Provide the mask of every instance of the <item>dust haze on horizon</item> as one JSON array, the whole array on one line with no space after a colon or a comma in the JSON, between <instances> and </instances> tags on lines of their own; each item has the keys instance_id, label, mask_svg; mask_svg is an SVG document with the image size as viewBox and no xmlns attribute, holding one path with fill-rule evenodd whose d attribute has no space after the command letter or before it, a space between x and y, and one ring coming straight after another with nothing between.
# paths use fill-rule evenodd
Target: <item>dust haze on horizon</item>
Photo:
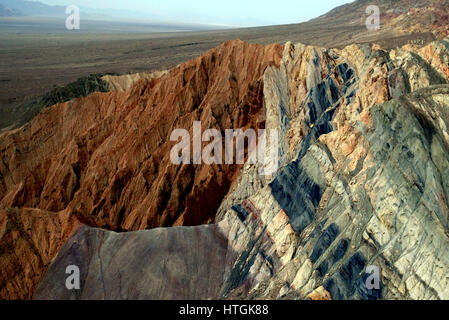
<instances>
[{"instance_id":1,"label":"dust haze on horizon","mask_svg":"<svg viewBox=\"0 0 449 320\"><path fill-rule=\"evenodd\" d=\"M250 27L289 24L304 22L317 17L339 6L352 2L352 0L317 0L308 2L295 0L278 0L274 6L272 1L264 0L231 0L220 2L205 0L196 0L192 1L176 0L163 1L155 0L130 0L125 2L121 0L97 0L93 2L89 0L40 0L38 1L50 5L76 5L83 9L94 9L112 18L131 20L143 20L172 23L215 25L234 27Z\"/></svg>"}]
</instances>

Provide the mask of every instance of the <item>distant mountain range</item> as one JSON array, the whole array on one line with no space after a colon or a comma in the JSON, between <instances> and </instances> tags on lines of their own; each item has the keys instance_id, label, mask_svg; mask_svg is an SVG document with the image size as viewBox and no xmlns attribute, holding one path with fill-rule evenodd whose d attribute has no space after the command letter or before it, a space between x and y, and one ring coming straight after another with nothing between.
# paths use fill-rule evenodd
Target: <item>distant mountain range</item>
<instances>
[{"instance_id":1,"label":"distant mountain range","mask_svg":"<svg viewBox=\"0 0 449 320\"><path fill-rule=\"evenodd\" d=\"M65 6L52 6L44 4L40 2L31 1L15 0L0 0L0 16L61 16L65 14Z\"/></svg>"},{"instance_id":2,"label":"distant mountain range","mask_svg":"<svg viewBox=\"0 0 449 320\"><path fill-rule=\"evenodd\" d=\"M1 4L0 5L0 16L2 17L15 16L19 16L23 15L19 10L8 8Z\"/></svg>"},{"instance_id":3,"label":"distant mountain range","mask_svg":"<svg viewBox=\"0 0 449 320\"><path fill-rule=\"evenodd\" d=\"M0 0L0 17L22 16L47 17L67 17L65 5L48 5L38 1L12 0ZM80 10L82 17L91 20L100 20L107 21L111 20L118 21L131 21L149 23L157 23L173 25L180 25L179 21L167 21L166 17L155 14L151 14L147 12L141 12L129 10L105 9L99 9L81 6ZM198 26L198 24L186 23L185 25L193 25ZM69 0L67 6L70 5Z\"/></svg>"}]
</instances>

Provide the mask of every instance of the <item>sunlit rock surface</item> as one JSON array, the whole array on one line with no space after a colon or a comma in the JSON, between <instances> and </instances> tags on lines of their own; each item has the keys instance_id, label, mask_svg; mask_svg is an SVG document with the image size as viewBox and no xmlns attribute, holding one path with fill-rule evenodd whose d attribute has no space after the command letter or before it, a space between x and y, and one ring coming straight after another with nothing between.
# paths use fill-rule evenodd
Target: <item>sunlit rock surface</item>
<instances>
[{"instance_id":1,"label":"sunlit rock surface","mask_svg":"<svg viewBox=\"0 0 449 320\"><path fill-rule=\"evenodd\" d=\"M169 152L176 143L169 140L175 129L186 129L192 136L193 121L202 121L202 131L213 128L218 130L231 129L262 128L264 124L263 99L263 76L267 66L279 66L284 46L276 44L266 46L236 41L229 41L157 77L137 77L113 78L112 83L117 82L116 91L93 94L45 109L29 123L20 128L0 134L0 209L29 208L65 215L88 226L121 232L143 230L157 227L192 226L215 222L216 212L235 179L239 176L241 165L172 165ZM27 269L33 263L26 257L36 254L32 249L15 257L13 252L24 249L13 238L2 237L0 245L8 250L0 250L0 259L17 266L26 286L16 285L9 272L0 273L0 296L7 298L28 297L33 293L47 267L46 262L33 266L33 272L21 272L19 265ZM54 258L64 241L56 244L50 258ZM120 86L126 87L132 83L131 89L123 91ZM6 219L2 210L0 219ZM29 232L42 232L33 228Z\"/></svg>"},{"instance_id":2,"label":"sunlit rock surface","mask_svg":"<svg viewBox=\"0 0 449 320\"><path fill-rule=\"evenodd\" d=\"M79 228L59 252L33 296L37 299L61 298L66 299L155 299L168 298L203 299L449 299L449 131L449 89L448 80L449 38L418 49L407 47L387 52L370 45L355 45L342 49L325 49L287 43L279 66L266 66L263 78L263 102L266 127L279 129L279 171L271 177L260 176L257 165L245 165L217 210L215 225L158 229L120 234L88 227ZM65 268L73 263L81 268L81 290L74 292L65 288ZM381 287L370 291L366 285L368 266L378 266L381 271Z\"/></svg>"}]
</instances>

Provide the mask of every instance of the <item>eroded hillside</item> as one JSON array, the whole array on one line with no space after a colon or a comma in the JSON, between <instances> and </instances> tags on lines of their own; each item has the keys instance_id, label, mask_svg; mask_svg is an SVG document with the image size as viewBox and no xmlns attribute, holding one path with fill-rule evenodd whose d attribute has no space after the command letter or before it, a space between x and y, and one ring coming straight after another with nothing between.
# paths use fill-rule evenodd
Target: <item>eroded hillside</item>
<instances>
[{"instance_id":1,"label":"eroded hillside","mask_svg":"<svg viewBox=\"0 0 449 320\"><path fill-rule=\"evenodd\" d=\"M187 299L252 298L374 299L385 298L443 299L449 297L448 257L449 141L449 43L447 38L421 48L406 46L400 49L387 51L373 45L354 45L341 49L329 49L289 43L284 46L250 45L240 41L229 42L156 78L139 81L129 90L95 94L47 109L25 127L2 134L0 147L1 201L0 226L1 248L0 263L10 267L1 269L0 290L2 298L25 298L138 299L183 298ZM194 120L201 120L206 128L263 128L279 130L279 171L268 179L259 175L258 165L233 166L177 165L170 164L170 132L177 127L190 128ZM65 267L69 264L79 265L82 277L82 290L74 293L65 288ZM376 264L382 271L382 289L367 291L365 268Z\"/></svg>"}]
</instances>

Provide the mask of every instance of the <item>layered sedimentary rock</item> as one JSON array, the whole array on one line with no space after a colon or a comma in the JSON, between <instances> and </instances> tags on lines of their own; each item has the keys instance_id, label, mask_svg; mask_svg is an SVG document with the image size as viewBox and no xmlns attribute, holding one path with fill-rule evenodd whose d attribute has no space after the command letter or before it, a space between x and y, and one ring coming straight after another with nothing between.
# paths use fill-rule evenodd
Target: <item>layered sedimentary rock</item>
<instances>
[{"instance_id":1,"label":"layered sedimentary rock","mask_svg":"<svg viewBox=\"0 0 449 320\"><path fill-rule=\"evenodd\" d=\"M179 128L191 130L193 121L202 120L203 129L214 128L230 128L263 127L262 96L262 76L267 66L278 65L283 47L278 45L269 46L251 45L236 41L224 44L200 57L174 69L163 77L137 83L130 91L92 94L87 99L79 99L47 109L25 127L1 135L0 149L1 167L0 204L1 208L18 207L37 208L54 212L67 209L77 216L84 222L96 226L119 230L137 230L152 227L203 223L214 219L216 209L238 170L238 166L175 166L170 163L170 150L174 143L169 141L171 132Z\"/></svg>"},{"instance_id":2,"label":"layered sedimentary rock","mask_svg":"<svg viewBox=\"0 0 449 320\"><path fill-rule=\"evenodd\" d=\"M0 209L16 208L38 210L64 216L87 225L117 231L134 231L157 227L168 227L176 225L198 225L214 221L216 211L242 166L214 165L176 166L170 160L170 151L175 143L170 141L170 134L176 129L187 129L191 134L193 121L202 121L202 129L264 128L263 97L263 73L268 66L279 66L283 48L281 45L262 46L233 41L224 44L191 61L177 67L157 78L141 79L129 90L95 94L44 109L37 117L23 127L0 135ZM61 242L56 241L45 259L39 255L47 250L45 242L34 242L38 257L43 261L36 265L27 258L36 254L33 246L14 256L7 253L16 251L19 245L13 237L1 237L2 245L10 251L0 251L1 264L26 266L34 271L19 273L26 285L19 286L9 273L2 273L0 291L2 297L29 297L40 280L39 276L64 242L66 232L61 228L51 231L50 238L62 238ZM28 231L40 233L37 226Z\"/></svg>"},{"instance_id":3,"label":"layered sedimentary rock","mask_svg":"<svg viewBox=\"0 0 449 320\"><path fill-rule=\"evenodd\" d=\"M47 268L62 246L70 236L80 225L76 218L65 212L56 213L43 211L38 209L16 209L0 210L0 265L2 266L0 270L0 299L30 299L35 289L37 284L42 278Z\"/></svg>"},{"instance_id":4,"label":"layered sedimentary rock","mask_svg":"<svg viewBox=\"0 0 449 320\"><path fill-rule=\"evenodd\" d=\"M259 176L259 165L246 164L216 211L216 225L171 228L122 233L86 227L79 228L61 250L33 296L37 299L59 298L72 299L110 298L115 299L145 298L228 299L449 299L449 119L449 39L445 38L418 50L409 47L385 52L371 45L355 45L342 49L326 49L286 43L280 64L264 68L262 85L265 127L279 130L279 171L271 177ZM65 268L73 263L81 269L81 290L69 291L65 286ZM377 290L366 286L368 265L381 269L381 286Z\"/></svg>"}]
</instances>

